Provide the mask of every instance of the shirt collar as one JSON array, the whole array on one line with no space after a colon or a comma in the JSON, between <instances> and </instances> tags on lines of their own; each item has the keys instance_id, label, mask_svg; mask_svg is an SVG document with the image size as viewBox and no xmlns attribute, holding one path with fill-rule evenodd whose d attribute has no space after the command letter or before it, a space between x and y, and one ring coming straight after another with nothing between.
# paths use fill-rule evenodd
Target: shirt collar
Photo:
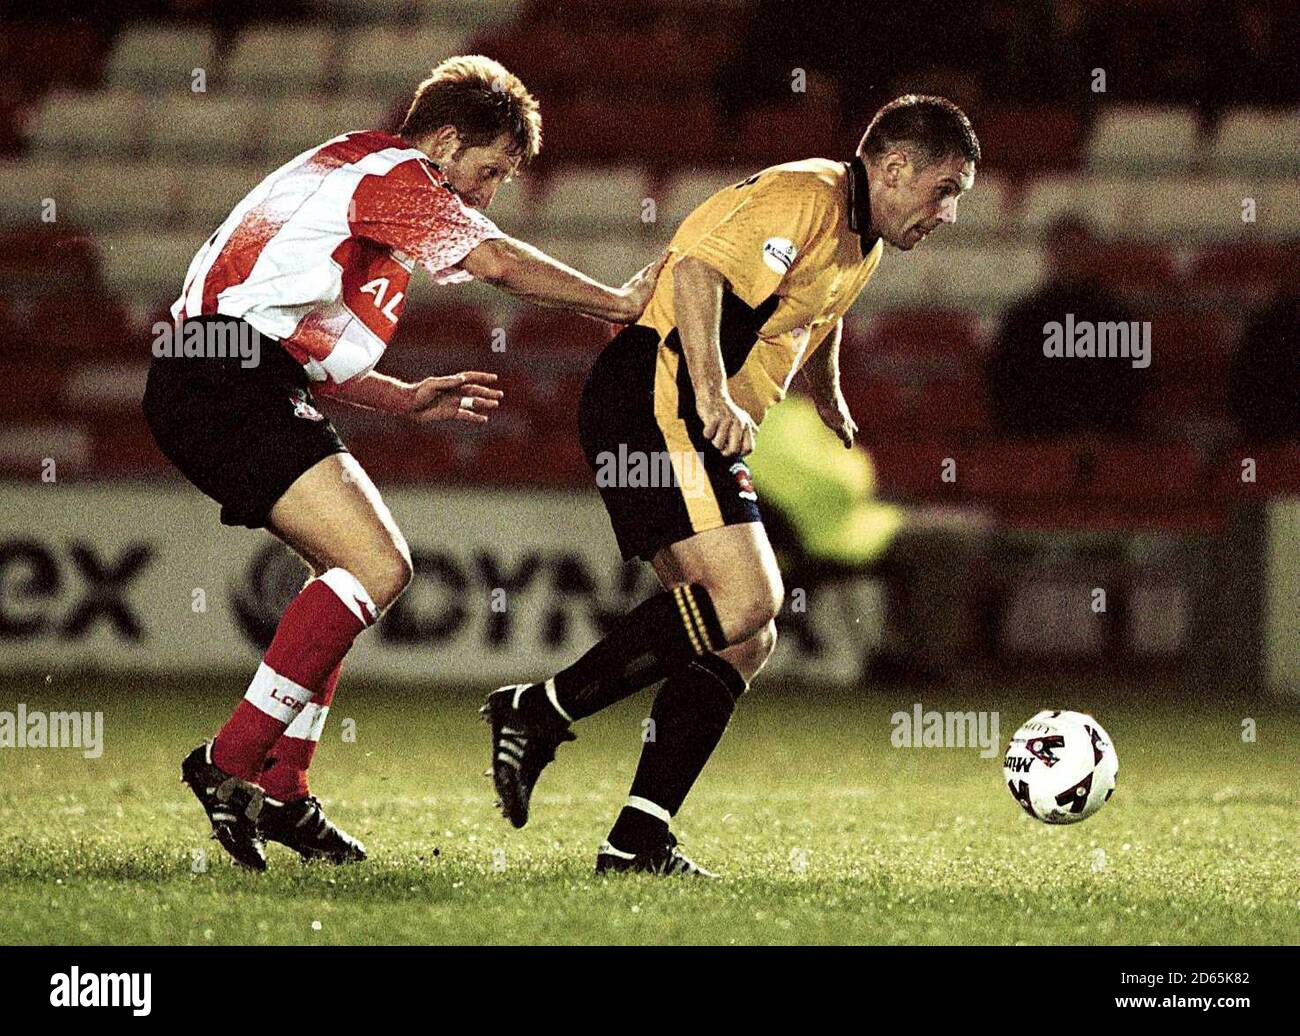
<instances>
[{"instance_id":1,"label":"shirt collar","mask_svg":"<svg viewBox=\"0 0 1300 1036\"><path fill-rule=\"evenodd\" d=\"M848 220L850 228L858 233L863 257L867 256L880 238L871 234L871 216L868 177L865 165L861 158L856 155L847 163L849 199Z\"/></svg>"}]
</instances>

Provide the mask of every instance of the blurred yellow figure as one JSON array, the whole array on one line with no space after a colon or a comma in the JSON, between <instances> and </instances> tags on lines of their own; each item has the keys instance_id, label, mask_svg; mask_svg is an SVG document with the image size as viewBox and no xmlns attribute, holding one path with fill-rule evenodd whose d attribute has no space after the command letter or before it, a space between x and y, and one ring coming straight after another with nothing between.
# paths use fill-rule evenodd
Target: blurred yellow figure
<instances>
[{"instance_id":1,"label":"blurred yellow figure","mask_svg":"<svg viewBox=\"0 0 1300 1036\"><path fill-rule=\"evenodd\" d=\"M847 451L820 418L813 403L802 395L791 395L781 406L770 409L761 427L749 464L764 503L776 508L790 526L807 561L851 569L876 563L890 546L904 522L903 508L876 500L876 477L870 454L859 446Z\"/></svg>"}]
</instances>

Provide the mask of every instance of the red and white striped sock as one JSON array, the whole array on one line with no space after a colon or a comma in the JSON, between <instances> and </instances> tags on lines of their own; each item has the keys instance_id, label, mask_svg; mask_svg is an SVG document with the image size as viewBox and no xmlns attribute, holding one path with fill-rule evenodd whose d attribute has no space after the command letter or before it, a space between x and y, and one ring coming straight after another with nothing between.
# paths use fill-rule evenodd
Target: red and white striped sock
<instances>
[{"instance_id":1,"label":"red and white striped sock","mask_svg":"<svg viewBox=\"0 0 1300 1036\"><path fill-rule=\"evenodd\" d=\"M341 661L327 678L324 686L289 725L268 753L265 767L257 781L270 797L282 801L297 801L310 795L307 774L323 730L342 667Z\"/></svg>"},{"instance_id":2,"label":"red and white striped sock","mask_svg":"<svg viewBox=\"0 0 1300 1036\"><path fill-rule=\"evenodd\" d=\"M336 567L311 580L286 608L269 648L244 697L215 740L212 752L213 763L229 774L251 781L256 780L268 753L291 723L298 719L317 694L322 693L359 632L375 621L378 612L368 593L351 573Z\"/></svg>"}]
</instances>

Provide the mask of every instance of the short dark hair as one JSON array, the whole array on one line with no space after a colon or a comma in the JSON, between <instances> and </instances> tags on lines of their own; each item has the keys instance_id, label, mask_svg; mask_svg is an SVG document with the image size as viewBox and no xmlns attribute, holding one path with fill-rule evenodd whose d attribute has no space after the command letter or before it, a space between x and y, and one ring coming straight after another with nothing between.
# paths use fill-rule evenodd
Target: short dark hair
<instances>
[{"instance_id":1,"label":"short dark hair","mask_svg":"<svg viewBox=\"0 0 1300 1036\"><path fill-rule=\"evenodd\" d=\"M409 141L449 124L456 129L464 146L477 147L489 145L505 132L513 142L510 150L526 164L540 152L542 137L539 104L521 81L496 61L480 55L451 57L434 67L429 77L419 84L413 100L397 133Z\"/></svg>"},{"instance_id":2,"label":"short dark hair","mask_svg":"<svg viewBox=\"0 0 1300 1036\"><path fill-rule=\"evenodd\" d=\"M981 158L980 144L968 117L957 105L941 96L909 94L900 97L883 106L872 119L859 145L859 152L871 159L878 159L893 149L905 151L914 157L918 168L958 155L977 164Z\"/></svg>"}]
</instances>

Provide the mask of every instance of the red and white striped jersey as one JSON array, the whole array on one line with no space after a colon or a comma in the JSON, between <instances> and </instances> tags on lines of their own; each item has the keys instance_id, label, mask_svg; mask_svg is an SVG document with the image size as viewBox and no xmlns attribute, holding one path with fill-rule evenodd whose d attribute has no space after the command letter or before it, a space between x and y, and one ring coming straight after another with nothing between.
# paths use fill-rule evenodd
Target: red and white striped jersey
<instances>
[{"instance_id":1,"label":"red and white striped jersey","mask_svg":"<svg viewBox=\"0 0 1300 1036\"><path fill-rule=\"evenodd\" d=\"M316 381L337 385L372 369L384 351L404 307L410 274L418 261L440 285L469 280L471 274L453 268L483 241L504 236L491 221L462 202L425 154L387 133L369 131L344 134L300 155L265 178L241 200L190 263L181 296L170 309L174 320L217 314L241 318L263 334L280 341Z\"/></svg>"}]
</instances>

